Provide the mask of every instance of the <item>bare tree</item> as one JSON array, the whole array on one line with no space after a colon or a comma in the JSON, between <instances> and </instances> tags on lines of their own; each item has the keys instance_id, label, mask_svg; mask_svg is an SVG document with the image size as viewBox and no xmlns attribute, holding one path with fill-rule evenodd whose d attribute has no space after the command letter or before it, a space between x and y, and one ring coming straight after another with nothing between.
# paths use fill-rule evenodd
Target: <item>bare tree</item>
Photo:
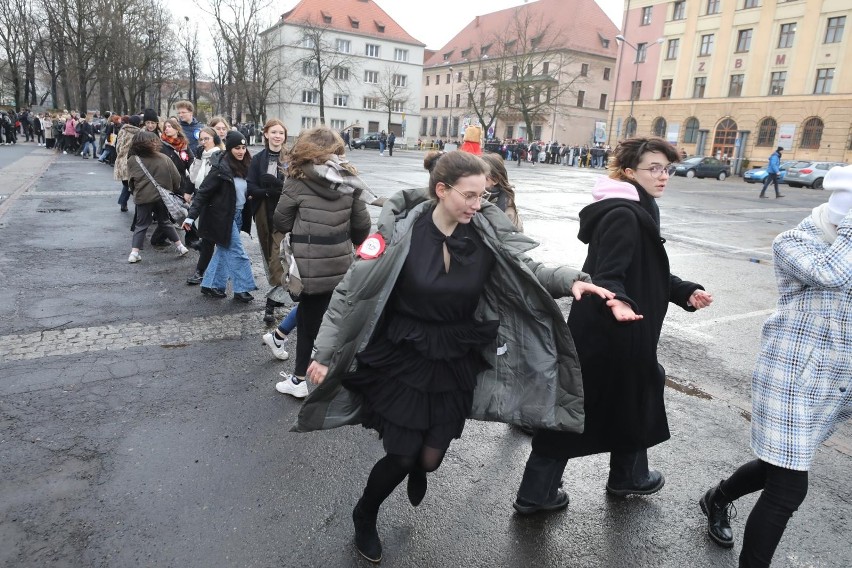
<instances>
[{"instance_id":1,"label":"bare tree","mask_svg":"<svg viewBox=\"0 0 852 568\"><path fill-rule=\"evenodd\" d=\"M197 107L198 97L197 83L199 71L199 62L200 56L199 51L198 28L197 23L190 23L190 18L186 16L182 25L179 36L180 43L188 70L188 90L186 99L192 102Z\"/></svg>"},{"instance_id":2,"label":"bare tree","mask_svg":"<svg viewBox=\"0 0 852 568\"><path fill-rule=\"evenodd\" d=\"M500 96L500 82L505 73L505 60L499 59L491 59L488 54L494 43L481 42L481 47L469 58L469 62L463 70L462 92L467 95L467 105L477 117L486 133L496 122L506 105L505 98Z\"/></svg>"},{"instance_id":3,"label":"bare tree","mask_svg":"<svg viewBox=\"0 0 852 568\"><path fill-rule=\"evenodd\" d=\"M302 31L301 37L291 46L299 50L300 54L291 64L291 77L301 77L301 81L306 87L316 89L319 107L319 116L321 124L325 124L325 112L326 92L328 87L333 86L343 94L348 95L349 91L347 83L357 70L357 63L350 55L331 43L329 28L306 21L300 24Z\"/></svg>"},{"instance_id":4,"label":"bare tree","mask_svg":"<svg viewBox=\"0 0 852 568\"><path fill-rule=\"evenodd\" d=\"M408 89L408 79L406 75L401 74L398 66L387 65L385 68L373 90L372 95L377 101L379 108L387 112L387 131L390 132L391 128L392 112L403 113L410 102L410 92Z\"/></svg>"},{"instance_id":5,"label":"bare tree","mask_svg":"<svg viewBox=\"0 0 852 568\"><path fill-rule=\"evenodd\" d=\"M23 88L24 74L23 55L24 49L23 40L17 19L18 10L21 0L0 0L0 45L5 55L5 66L6 74L0 80L11 83L14 103L15 108L22 106L23 102Z\"/></svg>"}]
</instances>

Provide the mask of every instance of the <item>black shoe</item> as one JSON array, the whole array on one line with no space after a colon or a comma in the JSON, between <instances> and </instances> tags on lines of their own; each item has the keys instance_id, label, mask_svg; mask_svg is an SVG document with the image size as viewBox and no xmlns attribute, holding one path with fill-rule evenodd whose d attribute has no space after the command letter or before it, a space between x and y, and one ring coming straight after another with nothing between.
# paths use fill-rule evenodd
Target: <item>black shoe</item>
<instances>
[{"instance_id":1,"label":"black shoe","mask_svg":"<svg viewBox=\"0 0 852 568\"><path fill-rule=\"evenodd\" d=\"M210 288L201 286L200 290L202 294L214 298L220 299L226 297L226 294L224 290L217 288Z\"/></svg>"},{"instance_id":2,"label":"black shoe","mask_svg":"<svg viewBox=\"0 0 852 568\"><path fill-rule=\"evenodd\" d=\"M188 278L187 277L186 283L189 285L197 285L201 283L203 279L203 274L196 270L194 274Z\"/></svg>"},{"instance_id":3,"label":"black shoe","mask_svg":"<svg viewBox=\"0 0 852 568\"><path fill-rule=\"evenodd\" d=\"M762 195L758 196L761 198L768 198L768 196Z\"/></svg>"},{"instance_id":4,"label":"black shoe","mask_svg":"<svg viewBox=\"0 0 852 568\"><path fill-rule=\"evenodd\" d=\"M122 205L120 210L122 211L120 212L128 212L128 207L126 205Z\"/></svg>"},{"instance_id":5,"label":"black shoe","mask_svg":"<svg viewBox=\"0 0 852 568\"><path fill-rule=\"evenodd\" d=\"M561 510L567 507L569 503L569 497L567 493L560 489L558 489L554 500L548 503L538 504L530 504L517 500L512 505L519 515L531 515L540 512L549 512Z\"/></svg>"},{"instance_id":6,"label":"black shoe","mask_svg":"<svg viewBox=\"0 0 852 568\"><path fill-rule=\"evenodd\" d=\"M407 486L407 493L410 503L415 507L419 505L425 496L427 489L427 479L426 472L418 468L417 468L409 472Z\"/></svg>"},{"instance_id":7,"label":"black shoe","mask_svg":"<svg viewBox=\"0 0 852 568\"><path fill-rule=\"evenodd\" d=\"M775 198L782 198L786 196L780 194L775 196L777 197Z\"/></svg>"},{"instance_id":8,"label":"black shoe","mask_svg":"<svg viewBox=\"0 0 852 568\"><path fill-rule=\"evenodd\" d=\"M376 527L377 515L368 515L363 512L359 501L353 511L353 521L355 532L355 542L356 548L361 555L372 563L379 563L382 558L382 549L381 542Z\"/></svg>"},{"instance_id":9,"label":"black shoe","mask_svg":"<svg viewBox=\"0 0 852 568\"><path fill-rule=\"evenodd\" d=\"M661 472L648 469L647 449L631 452L611 452L610 459L610 471L606 489L608 493L615 496L624 497L631 495L649 495L657 492L666 484Z\"/></svg>"},{"instance_id":10,"label":"black shoe","mask_svg":"<svg viewBox=\"0 0 852 568\"><path fill-rule=\"evenodd\" d=\"M235 292L233 298L234 300L246 303L253 301L253 296L247 292Z\"/></svg>"},{"instance_id":11,"label":"black shoe","mask_svg":"<svg viewBox=\"0 0 852 568\"><path fill-rule=\"evenodd\" d=\"M724 501L720 483L719 485L708 490L698 503L708 520L707 532L711 539L720 546L726 548L731 548L734 544L732 532L730 525L730 519L736 516L736 510L732 503Z\"/></svg>"},{"instance_id":12,"label":"black shoe","mask_svg":"<svg viewBox=\"0 0 852 568\"><path fill-rule=\"evenodd\" d=\"M267 297L266 304L263 319L264 323L271 324L275 322L275 316L274 311L278 304L279 303Z\"/></svg>"}]
</instances>

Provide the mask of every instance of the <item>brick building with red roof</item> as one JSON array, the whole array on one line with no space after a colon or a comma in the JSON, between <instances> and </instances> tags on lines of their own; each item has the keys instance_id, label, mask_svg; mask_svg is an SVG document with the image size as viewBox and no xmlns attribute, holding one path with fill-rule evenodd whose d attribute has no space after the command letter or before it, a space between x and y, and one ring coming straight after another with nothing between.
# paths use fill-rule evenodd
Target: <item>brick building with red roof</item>
<instances>
[{"instance_id":1,"label":"brick building with red roof","mask_svg":"<svg viewBox=\"0 0 852 568\"><path fill-rule=\"evenodd\" d=\"M416 135L425 45L410 35L373 0L302 0L295 7L281 15L279 21L262 34L271 35L278 66L284 77L271 97L268 115L280 117L293 137L302 130L319 125L323 118L326 125L340 131L348 131L352 139L380 130L395 131L400 144Z\"/></svg>"}]
</instances>

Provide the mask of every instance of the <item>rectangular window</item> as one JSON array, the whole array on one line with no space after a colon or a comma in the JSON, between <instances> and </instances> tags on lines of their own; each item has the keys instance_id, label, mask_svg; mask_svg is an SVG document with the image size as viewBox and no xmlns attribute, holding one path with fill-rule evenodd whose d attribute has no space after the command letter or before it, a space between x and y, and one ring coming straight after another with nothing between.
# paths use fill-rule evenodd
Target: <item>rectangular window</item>
<instances>
[{"instance_id":1,"label":"rectangular window","mask_svg":"<svg viewBox=\"0 0 852 568\"><path fill-rule=\"evenodd\" d=\"M607 80L606 81L610 80L611 68L607 67L603 69L603 80Z\"/></svg>"},{"instance_id":2,"label":"rectangular window","mask_svg":"<svg viewBox=\"0 0 852 568\"><path fill-rule=\"evenodd\" d=\"M373 44L366 44L365 53L367 57L371 57L378 58L380 54L380 46Z\"/></svg>"},{"instance_id":3,"label":"rectangular window","mask_svg":"<svg viewBox=\"0 0 852 568\"><path fill-rule=\"evenodd\" d=\"M302 102L306 104L318 104L319 100L319 95L318 91L312 90L304 90L302 96Z\"/></svg>"},{"instance_id":4,"label":"rectangular window","mask_svg":"<svg viewBox=\"0 0 852 568\"><path fill-rule=\"evenodd\" d=\"M318 67L315 62L309 61L305 61L302 66L303 70L303 75L310 76L318 76L319 72L318 71Z\"/></svg>"},{"instance_id":5,"label":"rectangular window","mask_svg":"<svg viewBox=\"0 0 852 568\"><path fill-rule=\"evenodd\" d=\"M513 125L507 125L505 131L505 138L513 139L514 128Z\"/></svg>"},{"instance_id":6,"label":"rectangular window","mask_svg":"<svg viewBox=\"0 0 852 568\"><path fill-rule=\"evenodd\" d=\"M342 81L349 81L349 68L345 67L335 67L333 75L335 80Z\"/></svg>"},{"instance_id":7,"label":"rectangular window","mask_svg":"<svg viewBox=\"0 0 852 568\"><path fill-rule=\"evenodd\" d=\"M599 108L601 110L606 110L607 102L607 94L602 94L600 95Z\"/></svg>"},{"instance_id":8,"label":"rectangular window","mask_svg":"<svg viewBox=\"0 0 852 568\"><path fill-rule=\"evenodd\" d=\"M827 94L831 92L832 82L834 74L834 68L830 68L828 69L818 69L816 79L814 90L814 94Z\"/></svg>"},{"instance_id":9,"label":"rectangular window","mask_svg":"<svg viewBox=\"0 0 852 568\"><path fill-rule=\"evenodd\" d=\"M437 135L437 129L438 121L437 117L433 117L431 121L430 136L434 136L433 137Z\"/></svg>"},{"instance_id":10,"label":"rectangular window","mask_svg":"<svg viewBox=\"0 0 852 568\"><path fill-rule=\"evenodd\" d=\"M378 107L378 99L371 97L365 97L363 100L363 108L369 110L376 110Z\"/></svg>"},{"instance_id":11,"label":"rectangular window","mask_svg":"<svg viewBox=\"0 0 852 568\"><path fill-rule=\"evenodd\" d=\"M641 24L639 25L645 26L650 24L651 22L652 10L652 6L642 7L641 18Z\"/></svg>"},{"instance_id":12,"label":"rectangular window","mask_svg":"<svg viewBox=\"0 0 852 568\"><path fill-rule=\"evenodd\" d=\"M712 54L713 50L714 34L707 34L701 36L701 43L699 51L699 56L708 56Z\"/></svg>"},{"instance_id":13,"label":"rectangular window","mask_svg":"<svg viewBox=\"0 0 852 568\"><path fill-rule=\"evenodd\" d=\"M424 117L423 117L421 121L421 126L419 134L421 137L427 135L428 125L428 118Z\"/></svg>"},{"instance_id":14,"label":"rectangular window","mask_svg":"<svg viewBox=\"0 0 852 568\"><path fill-rule=\"evenodd\" d=\"M456 107L460 107L460 99L461 95L462 94L458 93L456 95L455 105Z\"/></svg>"},{"instance_id":15,"label":"rectangular window","mask_svg":"<svg viewBox=\"0 0 852 568\"><path fill-rule=\"evenodd\" d=\"M512 78L517 78L518 76L518 67L517 65L513 65L512 72Z\"/></svg>"},{"instance_id":16,"label":"rectangular window","mask_svg":"<svg viewBox=\"0 0 852 568\"><path fill-rule=\"evenodd\" d=\"M345 127L346 125L344 120L336 119L331 119L330 122L330 128L337 131L342 131Z\"/></svg>"},{"instance_id":17,"label":"rectangular window","mask_svg":"<svg viewBox=\"0 0 852 568\"><path fill-rule=\"evenodd\" d=\"M543 75L547 75L549 72L549 62L546 61L542 63L542 73Z\"/></svg>"},{"instance_id":18,"label":"rectangular window","mask_svg":"<svg viewBox=\"0 0 852 568\"><path fill-rule=\"evenodd\" d=\"M335 94L333 98L333 106L344 107L348 106L348 95L342 94Z\"/></svg>"},{"instance_id":19,"label":"rectangular window","mask_svg":"<svg viewBox=\"0 0 852 568\"><path fill-rule=\"evenodd\" d=\"M646 61L647 52L647 48L648 44L643 42L644 43L638 43L637 46L635 63L641 63Z\"/></svg>"},{"instance_id":20,"label":"rectangular window","mask_svg":"<svg viewBox=\"0 0 852 568\"><path fill-rule=\"evenodd\" d=\"M705 91L706 85L706 77L695 77L694 83L693 98L704 98Z\"/></svg>"},{"instance_id":21,"label":"rectangular window","mask_svg":"<svg viewBox=\"0 0 852 568\"><path fill-rule=\"evenodd\" d=\"M667 46L666 57L667 60L672 60L677 59L679 52L679 44L680 40L676 38L668 40Z\"/></svg>"},{"instance_id":22,"label":"rectangular window","mask_svg":"<svg viewBox=\"0 0 852 568\"><path fill-rule=\"evenodd\" d=\"M720 5L720 0L707 0L707 6L706 15L710 15L719 13Z\"/></svg>"},{"instance_id":23,"label":"rectangular window","mask_svg":"<svg viewBox=\"0 0 852 568\"><path fill-rule=\"evenodd\" d=\"M448 126L448 118L446 117L442 117L441 120L441 124L440 135L442 138L447 136Z\"/></svg>"},{"instance_id":24,"label":"rectangular window","mask_svg":"<svg viewBox=\"0 0 852 568\"><path fill-rule=\"evenodd\" d=\"M434 95L434 105L432 105L436 108L438 108L439 104L439 97L438 95Z\"/></svg>"},{"instance_id":25,"label":"rectangular window","mask_svg":"<svg viewBox=\"0 0 852 568\"><path fill-rule=\"evenodd\" d=\"M450 96L451 95L447 94L445 96L445 102L444 106L445 108L449 108L450 102Z\"/></svg>"},{"instance_id":26,"label":"rectangular window","mask_svg":"<svg viewBox=\"0 0 852 568\"><path fill-rule=\"evenodd\" d=\"M743 3L743 9L746 9L759 7L759 1L757 0L744 0Z\"/></svg>"},{"instance_id":27,"label":"rectangular window","mask_svg":"<svg viewBox=\"0 0 852 568\"><path fill-rule=\"evenodd\" d=\"M794 39L796 28L796 23L781 24L778 44L778 48L789 48L793 46Z\"/></svg>"},{"instance_id":28,"label":"rectangular window","mask_svg":"<svg viewBox=\"0 0 852 568\"><path fill-rule=\"evenodd\" d=\"M533 65L534 64L530 63L528 64L527 65L527 70L526 75L528 76L532 76L533 74Z\"/></svg>"},{"instance_id":29,"label":"rectangular window","mask_svg":"<svg viewBox=\"0 0 852 568\"><path fill-rule=\"evenodd\" d=\"M631 100L638 100L641 94L641 90L642 82L640 81L631 81Z\"/></svg>"},{"instance_id":30,"label":"rectangular window","mask_svg":"<svg viewBox=\"0 0 852 568\"><path fill-rule=\"evenodd\" d=\"M430 82L430 77L431 76L427 75L425 77L425 82L426 86L429 86Z\"/></svg>"},{"instance_id":31,"label":"rectangular window","mask_svg":"<svg viewBox=\"0 0 852 568\"><path fill-rule=\"evenodd\" d=\"M451 73L447 73L446 76L446 83L449 84L451 83Z\"/></svg>"},{"instance_id":32,"label":"rectangular window","mask_svg":"<svg viewBox=\"0 0 852 568\"><path fill-rule=\"evenodd\" d=\"M840 17L836 17L828 18L825 38L824 43L836 43L841 42L845 25L845 15Z\"/></svg>"},{"instance_id":33,"label":"rectangular window","mask_svg":"<svg viewBox=\"0 0 852 568\"><path fill-rule=\"evenodd\" d=\"M303 38L302 43L302 47L309 49L313 49L315 45L315 41L313 37L309 35L304 35Z\"/></svg>"},{"instance_id":34,"label":"rectangular window","mask_svg":"<svg viewBox=\"0 0 852 568\"><path fill-rule=\"evenodd\" d=\"M424 99L424 108L429 108L429 96L425 96Z\"/></svg>"},{"instance_id":35,"label":"rectangular window","mask_svg":"<svg viewBox=\"0 0 852 568\"><path fill-rule=\"evenodd\" d=\"M401 113L405 111L405 108L404 101L398 100L393 100L391 103L391 110L392 112Z\"/></svg>"},{"instance_id":36,"label":"rectangular window","mask_svg":"<svg viewBox=\"0 0 852 568\"><path fill-rule=\"evenodd\" d=\"M588 76L589 68L589 64L587 63L582 63L581 66L580 76L584 76L582 77Z\"/></svg>"},{"instance_id":37,"label":"rectangular window","mask_svg":"<svg viewBox=\"0 0 852 568\"><path fill-rule=\"evenodd\" d=\"M728 97L740 97L742 94L742 90L744 82L744 74L734 74L736 75L731 75L730 80L729 90Z\"/></svg>"},{"instance_id":38,"label":"rectangular window","mask_svg":"<svg viewBox=\"0 0 852 568\"><path fill-rule=\"evenodd\" d=\"M316 117L310 117L303 116L301 119L301 128L305 129L316 128L318 120Z\"/></svg>"},{"instance_id":39,"label":"rectangular window","mask_svg":"<svg viewBox=\"0 0 852 568\"><path fill-rule=\"evenodd\" d=\"M667 100L671 98L672 87L673 83L673 79L664 79L662 81L661 88L660 99Z\"/></svg>"},{"instance_id":40,"label":"rectangular window","mask_svg":"<svg viewBox=\"0 0 852 568\"><path fill-rule=\"evenodd\" d=\"M336 51L340 53L351 53L351 41L344 39L336 39Z\"/></svg>"},{"instance_id":41,"label":"rectangular window","mask_svg":"<svg viewBox=\"0 0 852 568\"><path fill-rule=\"evenodd\" d=\"M481 71L481 77L482 81L487 81L488 79L488 69L486 68L482 68Z\"/></svg>"},{"instance_id":42,"label":"rectangular window","mask_svg":"<svg viewBox=\"0 0 852 568\"><path fill-rule=\"evenodd\" d=\"M485 106L485 93L483 92L481 93L480 94L480 103L479 101L480 108L484 108Z\"/></svg>"},{"instance_id":43,"label":"rectangular window","mask_svg":"<svg viewBox=\"0 0 852 568\"><path fill-rule=\"evenodd\" d=\"M392 80L394 86L401 87L406 87L407 83L407 76L404 75L394 74Z\"/></svg>"},{"instance_id":44,"label":"rectangular window","mask_svg":"<svg viewBox=\"0 0 852 568\"><path fill-rule=\"evenodd\" d=\"M681 20L685 19L685 10L686 0L676 0L673 4L672 20Z\"/></svg>"},{"instance_id":45,"label":"rectangular window","mask_svg":"<svg viewBox=\"0 0 852 568\"><path fill-rule=\"evenodd\" d=\"M461 82L462 80L462 75L463 75L462 71L459 71L457 75L457 82Z\"/></svg>"},{"instance_id":46,"label":"rectangular window","mask_svg":"<svg viewBox=\"0 0 852 568\"><path fill-rule=\"evenodd\" d=\"M582 108L584 103L585 91L581 90L578 91L577 102L577 107Z\"/></svg>"},{"instance_id":47,"label":"rectangular window","mask_svg":"<svg viewBox=\"0 0 852 568\"><path fill-rule=\"evenodd\" d=\"M394 50L394 61L401 62L408 62L408 50L404 49L396 48Z\"/></svg>"},{"instance_id":48,"label":"rectangular window","mask_svg":"<svg viewBox=\"0 0 852 568\"><path fill-rule=\"evenodd\" d=\"M474 94L472 93L468 93L468 107L470 107L474 105Z\"/></svg>"},{"instance_id":49,"label":"rectangular window","mask_svg":"<svg viewBox=\"0 0 852 568\"><path fill-rule=\"evenodd\" d=\"M364 82L370 84L377 84L379 81L379 71L373 71L367 70L364 74Z\"/></svg>"},{"instance_id":50,"label":"rectangular window","mask_svg":"<svg viewBox=\"0 0 852 568\"><path fill-rule=\"evenodd\" d=\"M769 94L771 96L776 96L783 95L786 78L786 70L781 72L773 72L771 75Z\"/></svg>"},{"instance_id":51,"label":"rectangular window","mask_svg":"<svg viewBox=\"0 0 852 568\"><path fill-rule=\"evenodd\" d=\"M753 29L747 29L745 30L740 30L738 33L737 45L736 52L748 52L750 49L750 44L752 37Z\"/></svg>"}]
</instances>

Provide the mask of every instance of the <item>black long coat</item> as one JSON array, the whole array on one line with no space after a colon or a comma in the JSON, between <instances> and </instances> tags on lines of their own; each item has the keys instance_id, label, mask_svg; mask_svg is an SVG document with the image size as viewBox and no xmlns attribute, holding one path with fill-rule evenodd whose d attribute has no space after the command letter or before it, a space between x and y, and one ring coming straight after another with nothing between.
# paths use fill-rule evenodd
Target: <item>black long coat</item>
<instances>
[{"instance_id":1,"label":"black long coat","mask_svg":"<svg viewBox=\"0 0 852 568\"><path fill-rule=\"evenodd\" d=\"M660 231L656 206L653 198L637 186L641 202L618 198L601 200L586 207L580 212L579 239L590 246L582 271L589 273L596 284L612 291L645 318L636 322L618 323L603 299L592 295L572 305L568 321L582 368L586 419L584 434L539 431L533 439L533 451L556 458L574 457L610 451L631 451L651 447L670 438L664 402L665 371L657 360L657 345L669 301L689 311L696 310L687 304L690 294L703 287L672 275Z\"/></svg>"},{"instance_id":2,"label":"black long coat","mask_svg":"<svg viewBox=\"0 0 852 568\"><path fill-rule=\"evenodd\" d=\"M197 232L200 237L208 239L219 245L226 247L230 245L231 235L231 227L235 218L236 200L234 177L227 158L229 152L218 152L211 157L211 169L194 195L189 211L188 217L197 220ZM245 210L242 219L241 231L250 233L252 218Z\"/></svg>"}]
</instances>

